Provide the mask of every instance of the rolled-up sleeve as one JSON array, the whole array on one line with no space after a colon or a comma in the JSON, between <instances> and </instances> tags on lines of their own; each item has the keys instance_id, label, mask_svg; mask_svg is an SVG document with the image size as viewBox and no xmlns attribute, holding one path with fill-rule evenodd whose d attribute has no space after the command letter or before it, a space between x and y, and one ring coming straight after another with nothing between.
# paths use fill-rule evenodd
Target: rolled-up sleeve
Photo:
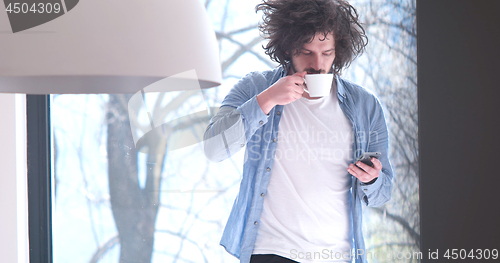
<instances>
[{"instance_id":1,"label":"rolled-up sleeve","mask_svg":"<svg viewBox=\"0 0 500 263\"><path fill-rule=\"evenodd\" d=\"M256 97L260 89L255 85L265 86L265 80L259 81L262 83L257 83L250 73L238 83L236 84L223 101L218 113L212 118L204 134L204 152L206 157L213 162L218 162L230 157L243 148L257 130L267 123L269 116L262 111Z\"/></svg>"}]
</instances>

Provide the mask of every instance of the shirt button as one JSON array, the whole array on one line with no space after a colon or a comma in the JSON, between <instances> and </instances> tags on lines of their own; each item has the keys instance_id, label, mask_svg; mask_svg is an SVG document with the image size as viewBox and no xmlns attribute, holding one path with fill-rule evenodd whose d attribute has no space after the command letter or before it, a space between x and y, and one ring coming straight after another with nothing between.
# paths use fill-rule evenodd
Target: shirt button
<instances>
[{"instance_id":1,"label":"shirt button","mask_svg":"<svg viewBox=\"0 0 500 263\"><path fill-rule=\"evenodd\" d=\"M281 115L281 112L279 111L277 111L277 115Z\"/></svg>"},{"instance_id":2,"label":"shirt button","mask_svg":"<svg viewBox=\"0 0 500 263\"><path fill-rule=\"evenodd\" d=\"M244 144L239 145L242 147L243 147L246 145Z\"/></svg>"},{"instance_id":3,"label":"shirt button","mask_svg":"<svg viewBox=\"0 0 500 263\"><path fill-rule=\"evenodd\" d=\"M262 125L263 123L262 119L260 122L259 120L259 124Z\"/></svg>"},{"instance_id":4,"label":"shirt button","mask_svg":"<svg viewBox=\"0 0 500 263\"><path fill-rule=\"evenodd\" d=\"M266 195L263 193L261 193L261 197L264 197Z\"/></svg>"},{"instance_id":5,"label":"shirt button","mask_svg":"<svg viewBox=\"0 0 500 263\"><path fill-rule=\"evenodd\" d=\"M273 142L276 142L278 140L275 138L274 137Z\"/></svg>"},{"instance_id":6,"label":"shirt button","mask_svg":"<svg viewBox=\"0 0 500 263\"><path fill-rule=\"evenodd\" d=\"M364 189L365 193L367 190L368 189Z\"/></svg>"},{"instance_id":7,"label":"shirt button","mask_svg":"<svg viewBox=\"0 0 500 263\"><path fill-rule=\"evenodd\" d=\"M258 222L256 221L255 220L254 225L258 225Z\"/></svg>"},{"instance_id":8,"label":"shirt button","mask_svg":"<svg viewBox=\"0 0 500 263\"><path fill-rule=\"evenodd\" d=\"M267 167L266 170L267 171L269 172L271 169L272 168Z\"/></svg>"}]
</instances>

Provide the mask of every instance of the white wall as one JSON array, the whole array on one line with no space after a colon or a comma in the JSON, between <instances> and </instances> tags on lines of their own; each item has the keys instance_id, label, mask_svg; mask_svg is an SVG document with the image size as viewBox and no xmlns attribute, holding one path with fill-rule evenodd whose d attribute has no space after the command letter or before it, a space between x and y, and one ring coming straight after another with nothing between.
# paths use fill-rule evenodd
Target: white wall
<instances>
[{"instance_id":1,"label":"white wall","mask_svg":"<svg viewBox=\"0 0 500 263\"><path fill-rule=\"evenodd\" d=\"M29 261L28 252L27 202L26 177L26 126L25 95L4 94L0 94L0 253L2 262L17 262L24 263Z\"/></svg>"}]
</instances>

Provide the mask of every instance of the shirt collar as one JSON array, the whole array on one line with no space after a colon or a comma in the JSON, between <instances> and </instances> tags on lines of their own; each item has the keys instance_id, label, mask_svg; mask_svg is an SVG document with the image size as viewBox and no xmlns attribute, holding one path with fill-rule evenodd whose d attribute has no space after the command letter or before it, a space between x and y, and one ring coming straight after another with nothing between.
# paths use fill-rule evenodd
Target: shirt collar
<instances>
[{"instance_id":1,"label":"shirt collar","mask_svg":"<svg viewBox=\"0 0 500 263\"><path fill-rule=\"evenodd\" d=\"M282 65L279 66L281 71L280 78L285 77L287 74L289 69L288 64L284 66Z\"/></svg>"},{"instance_id":2,"label":"shirt collar","mask_svg":"<svg viewBox=\"0 0 500 263\"><path fill-rule=\"evenodd\" d=\"M337 96L340 102L343 103L345 98L346 98L346 91L344 86L341 80L340 76L336 75L335 78L337 89Z\"/></svg>"}]
</instances>

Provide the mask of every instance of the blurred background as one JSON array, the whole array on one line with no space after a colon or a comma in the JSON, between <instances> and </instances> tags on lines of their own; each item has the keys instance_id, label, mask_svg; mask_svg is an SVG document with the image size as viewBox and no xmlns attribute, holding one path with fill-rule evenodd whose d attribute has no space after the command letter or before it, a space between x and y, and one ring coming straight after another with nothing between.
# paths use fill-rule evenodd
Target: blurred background
<instances>
[{"instance_id":1,"label":"blurred background","mask_svg":"<svg viewBox=\"0 0 500 263\"><path fill-rule=\"evenodd\" d=\"M191 133L196 137L199 130L206 128L208 117L199 116L173 121L199 109L201 105L208 108L218 107L229 90L240 78L252 71L264 71L278 66L265 55L262 47L264 43L257 28L261 16L253 11L260 1L212 0L202 0L205 6L218 39L223 79L221 86L196 93L174 92L147 95L146 102L165 113L164 120L168 125L168 137L158 141L157 147L164 151L151 150L153 154L135 149L132 133L142 135L141 127L149 125L149 121L129 116L127 104L132 95L51 95L51 116L53 135L53 241L54 262L94 263L139 262L237 262L236 258L228 254L218 243L238 190L242 172L244 149L231 158L219 163L211 163L204 157L201 143L174 150L167 150L179 140L179 134ZM367 51L342 73L342 77L361 85L375 93L383 104L390 131L390 155L395 173L392 201L381 207L364 209L364 230L367 252L380 255L369 262L421 262L407 254L420 251L417 80L416 26L416 0L351 0L365 26L369 41Z\"/></svg>"}]
</instances>

